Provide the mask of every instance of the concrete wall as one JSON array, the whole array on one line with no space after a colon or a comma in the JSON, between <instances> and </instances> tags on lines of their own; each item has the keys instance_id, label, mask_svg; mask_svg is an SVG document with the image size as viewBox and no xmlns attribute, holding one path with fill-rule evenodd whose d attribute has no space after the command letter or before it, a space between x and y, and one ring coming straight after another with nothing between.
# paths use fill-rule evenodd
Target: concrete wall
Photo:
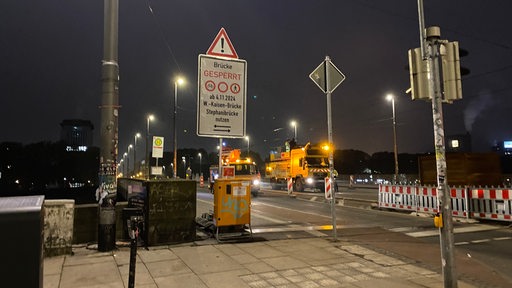
<instances>
[{"instance_id":1,"label":"concrete wall","mask_svg":"<svg viewBox=\"0 0 512 288\"><path fill-rule=\"evenodd\" d=\"M74 221L74 200L62 199L57 200L44 200L44 234L43 238L44 254L46 256L53 256L65 254L71 254L72 250Z\"/></svg>"}]
</instances>

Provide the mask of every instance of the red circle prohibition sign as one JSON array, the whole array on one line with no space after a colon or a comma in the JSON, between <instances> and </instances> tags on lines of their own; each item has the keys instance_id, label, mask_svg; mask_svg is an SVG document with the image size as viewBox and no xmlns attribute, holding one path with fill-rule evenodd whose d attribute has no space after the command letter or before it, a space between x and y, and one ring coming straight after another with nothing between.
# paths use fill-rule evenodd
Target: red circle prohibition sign
<instances>
[{"instance_id":1,"label":"red circle prohibition sign","mask_svg":"<svg viewBox=\"0 0 512 288\"><path fill-rule=\"evenodd\" d=\"M223 93L227 91L228 90L228 86L226 82L220 82L217 87L218 87L218 90Z\"/></svg>"},{"instance_id":2,"label":"red circle prohibition sign","mask_svg":"<svg viewBox=\"0 0 512 288\"><path fill-rule=\"evenodd\" d=\"M207 91L212 92L212 91L216 89L215 88L216 86L214 81L210 80L209 80L205 82L205 87Z\"/></svg>"},{"instance_id":3,"label":"red circle prohibition sign","mask_svg":"<svg viewBox=\"0 0 512 288\"><path fill-rule=\"evenodd\" d=\"M230 90L233 94L238 94L240 91L240 85L237 83L233 83L232 85L231 83Z\"/></svg>"}]
</instances>

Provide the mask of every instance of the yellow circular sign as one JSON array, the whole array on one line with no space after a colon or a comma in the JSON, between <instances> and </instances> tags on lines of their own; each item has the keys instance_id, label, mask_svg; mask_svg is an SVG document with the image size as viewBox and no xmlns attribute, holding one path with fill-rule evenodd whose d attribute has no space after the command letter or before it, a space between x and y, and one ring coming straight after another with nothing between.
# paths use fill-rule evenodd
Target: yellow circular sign
<instances>
[{"instance_id":1,"label":"yellow circular sign","mask_svg":"<svg viewBox=\"0 0 512 288\"><path fill-rule=\"evenodd\" d=\"M161 146L163 143L162 139L160 138L156 138L154 142L155 146Z\"/></svg>"}]
</instances>

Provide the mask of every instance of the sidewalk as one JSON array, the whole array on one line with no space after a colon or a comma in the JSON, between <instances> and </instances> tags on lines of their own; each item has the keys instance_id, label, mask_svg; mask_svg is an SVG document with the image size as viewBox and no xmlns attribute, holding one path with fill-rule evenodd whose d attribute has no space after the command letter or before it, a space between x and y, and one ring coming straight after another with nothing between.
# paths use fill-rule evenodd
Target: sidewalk
<instances>
[{"instance_id":1,"label":"sidewalk","mask_svg":"<svg viewBox=\"0 0 512 288\"><path fill-rule=\"evenodd\" d=\"M212 239L177 245L150 247L148 251L139 246L136 266L135 287L220 287L224 288L261 287L443 287L443 278L438 273L415 265L410 261L391 257L364 247L353 242L342 241L334 242L325 238L314 237L289 240L256 241L247 243L219 244ZM111 252L102 252L84 247L75 247L73 255L44 258L44 288L91 287L128 287L130 249L126 246ZM459 288L476 287L459 281ZM254 240L263 240L259 236Z\"/></svg>"}]
</instances>

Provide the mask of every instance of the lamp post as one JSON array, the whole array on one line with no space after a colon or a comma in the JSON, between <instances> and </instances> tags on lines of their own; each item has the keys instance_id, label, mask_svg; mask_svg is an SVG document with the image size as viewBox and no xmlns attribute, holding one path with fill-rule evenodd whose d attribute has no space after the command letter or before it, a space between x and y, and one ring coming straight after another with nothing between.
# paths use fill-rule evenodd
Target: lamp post
<instances>
[{"instance_id":1,"label":"lamp post","mask_svg":"<svg viewBox=\"0 0 512 288\"><path fill-rule=\"evenodd\" d=\"M127 158L126 159L126 164L124 168L126 169L124 169L125 171L125 175L129 174L128 173L129 167L129 160L128 153L125 152L123 155L123 159Z\"/></svg>"},{"instance_id":2,"label":"lamp post","mask_svg":"<svg viewBox=\"0 0 512 288\"><path fill-rule=\"evenodd\" d=\"M176 126L177 106L177 101L178 85L180 85L184 83L184 79L180 77L179 77L175 80L174 85L174 101L173 106L174 110L173 117L173 134L174 148L173 169L173 173L175 179L177 176L177 135Z\"/></svg>"},{"instance_id":3,"label":"lamp post","mask_svg":"<svg viewBox=\"0 0 512 288\"><path fill-rule=\"evenodd\" d=\"M138 171L136 166L137 162L136 155L137 143L137 139L141 137L141 135L140 133L136 133L134 137L134 143L133 156L134 164L133 174L136 175L137 175Z\"/></svg>"},{"instance_id":4,"label":"lamp post","mask_svg":"<svg viewBox=\"0 0 512 288\"><path fill-rule=\"evenodd\" d=\"M154 119L154 115L150 114L147 118L146 140L146 161L145 159L146 165L146 179L149 179L150 173L149 154L149 139L150 131L149 133L150 125L150 121L153 121Z\"/></svg>"},{"instance_id":5,"label":"lamp post","mask_svg":"<svg viewBox=\"0 0 512 288\"><path fill-rule=\"evenodd\" d=\"M130 177L130 166L129 164L130 160L129 162L130 155L130 151L133 147L133 146L131 143L128 147L127 156L127 176Z\"/></svg>"},{"instance_id":6,"label":"lamp post","mask_svg":"<svg viewBox=\"0 0 512 288\"><path fill-rule=\"evenodd\" d=\"M398 167L398 157L397 146L396 125L395 102L395 97L391 94L386 95L386 99L392 103L392 115L393 131L394 151L395 173L394 180L395 184L398 179L399 168Z\"/></svg>"},{"instance_id":7,"label":"lamp post","mask_svg":"<svg viewBox=\"0 0 512 288\"><path fill-rule=\"evenodd\" d=\"M182 156L182 160L184 169L185 177L186 179L186 157L184 156Z\"/></svg>"},{"instance_id":8,"label":"lamp post","mask_svg":"<svg viewBox=\"0 0 512 288\"><path fill-rule=\"evenodd\" d=\"M294 138L295 142L299 142L297 140L297 122L294 120L293 119L290 123L290 124L294 129Z\"/></svg>"},{"instance_id":9,"label":"lamp post","mask_svg":"<svg viewBox=\"0 0 512 288\"><path fill-rule=\"evenodd\" d=\"M199 175L202 176L202 154L200 153L198 153L199 161L200 162L199 165Z\"/></svg>"},{"instance_id":10,"label":"lamp post","mask_svg":"<svg viewBox=\"0 0 512 288\"><path fill-rule=\"evenodd\" d=\"M245 136L245 140L247 141L247 157L249 157L250 153L250 138L249 136Z\"/></svg>"}]
</instances>

